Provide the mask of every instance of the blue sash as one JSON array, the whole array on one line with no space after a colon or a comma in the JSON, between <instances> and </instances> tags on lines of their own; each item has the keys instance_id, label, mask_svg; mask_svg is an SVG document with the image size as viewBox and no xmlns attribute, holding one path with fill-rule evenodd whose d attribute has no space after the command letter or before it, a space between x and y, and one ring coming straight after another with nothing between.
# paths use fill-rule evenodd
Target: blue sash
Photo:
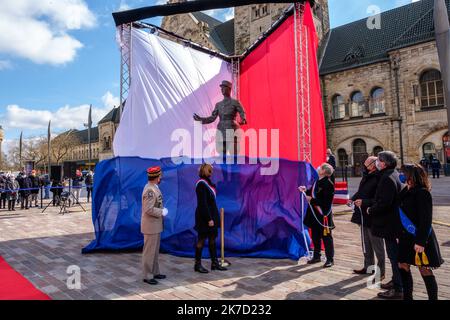
<instances>
[{"instance_id":1,"label":"blue sash","mask_svg":"<svg viewBox=\"0 0 450 320\"><path fill-rule=\"evenodd\" d=\"M413 223L407 216L401 208L399 206L399 213L401 222L406 231L414 236L416 236L416 227ZM430 226L429 234L431 234L432 229Z\"/></svg>"}]
</instances>

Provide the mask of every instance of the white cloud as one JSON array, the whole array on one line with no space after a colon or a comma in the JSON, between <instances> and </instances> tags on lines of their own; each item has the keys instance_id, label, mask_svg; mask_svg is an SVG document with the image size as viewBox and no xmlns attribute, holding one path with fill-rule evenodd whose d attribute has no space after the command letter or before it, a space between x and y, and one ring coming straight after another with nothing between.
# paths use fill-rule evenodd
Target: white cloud
<instances>
[{"instance_id":1,"label":"white cloud","mask_svg":"<svg viewBox=\"0 0 450 320\"><path fill-rule=\"evenodd\" d=\"M227 9L215 9L203 11L203 13L204 13L213 17L221 21L226 21L230 20L234 18L234 8L229 8Z\"/></svg>"},{"instance_id":2,"label":"white cloud","mask_svg":"<svg viewBox=\"0 0 450 320\"><path fill-rule=\"evenodd\" d=\"M12 128L17 128L29 131L40 130L46 129L50 119L52 122L52 128L55 129L65 130L74 128L77 129L83 129L88 119L89 105L85 104L86 105L74 106L67 105L60 108L53 112L48 110L37 110L19 106L20 105L8 105L6 108L6 112L2 119L5 129ZM115 97L109 91L101 98L105 106L97 107L93 106L92 111L92 121L95 124L105 116L114 106L118 106L119 99Z\"/></svg>"},{"instance_id":3,"label":"white cloud","mask_svg":"<svg viewBox=\"0 0 450 320\"><path fill-rule=\"evenodd\" d=\"M70 35L68 31L94 27L96 23L96 17L89 9L84 0L2 0L2 8L0 12L0 52L28 59L36 63L58 65L72 61L75 57L78 50L83 47L82 43Z\"/></svg>"},{"instance_id":4,"label":"white cloud","mask_svg":"<svg viewBox=\"0 0 450 320\"><path fill-rule=\"evenodd\" d=\"M234 9L235 8L230 8L224 12L223 17L224 20L227 21L233 19L234 19L234 14L235 16Z\"/></svg>"},{"instance_id":5,"label":"white cloud","mask_svg":"<svg viewBox=\"0 0 450 320\"><path fill-rule=\"evenodd\" d=\"M0 70L11 69L12 67L12 63L8 60L0 60Z\"/></svg>"},{"instance_id":6,"label":"white cloud","mask_svg":"<svg viewBox=\"0 0 450 320\"><path fill-rule=\"evenodd\" d=\"M130 8L129 4L127 4L125 0L121 0L120 3L118 10L119 11L125 11L130 9L131 7Z\"/></svg>"},{"instance_id":7,"label":"white cloud","mask_svg":"<svg viewBox=\"0 0 450 320\"><path fill-rule=\"evenodd\" d=\"M120 102L120 98L118 97L113 96L113 94L112 93L108 91L102 98L102 101L105 106L111 109L114 107L119 106Z\"/></svg>"}]
</instances>

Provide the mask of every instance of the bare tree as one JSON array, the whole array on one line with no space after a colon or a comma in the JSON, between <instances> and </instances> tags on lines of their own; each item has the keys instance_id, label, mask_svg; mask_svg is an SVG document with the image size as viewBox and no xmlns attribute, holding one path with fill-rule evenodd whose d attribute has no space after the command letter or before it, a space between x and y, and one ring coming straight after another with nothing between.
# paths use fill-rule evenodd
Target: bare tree
<instances>
[{"instance_id":1,"label":"bare tree","mask_svg":"<svg viewBox=\"0 0 450 320\"><path fill-rule=\"evenodd\" d=\"M35 165L38 166L44 161L45 161L46 153L44 155L42 152L43 147L46 143L45 138L41 136L37 137L34 137L23 140L22 149L22 161L34 161ZM7 155L8 162L11 168L15 170L20 170L20 151L19 141L15 141L14 144L10 147L8 157Z\"/></svg>"},{"instance_id":2,"label":"bare tree","mask_svg":"<svg viewBox=\"0 0 450 320\"><path fill-rule=\"evenodd\" d=\"M63 133L52 139L51 146L51 152L52 162L56 162L58 164L69 156L71 150L76 146L80 144L80 140L76 135L76 130L70 130Z\"/></svg>"}]
</instances>

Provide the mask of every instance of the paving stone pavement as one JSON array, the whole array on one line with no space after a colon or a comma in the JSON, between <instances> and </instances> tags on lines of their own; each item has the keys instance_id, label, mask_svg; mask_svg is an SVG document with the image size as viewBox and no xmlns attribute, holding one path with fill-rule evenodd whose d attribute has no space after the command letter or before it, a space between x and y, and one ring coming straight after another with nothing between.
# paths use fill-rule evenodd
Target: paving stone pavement
<instances>
[{"instance_id":1,"label":"paving stone pavement","mask_svg":"<svg viewBox=\"0 0 450 320\"><path fill-rule=\"evenodd\" d=\"M337 206L335 210L337 227L334 233L336 256L335 267L323 270L320 265L308 266L304 258L299 261L260 259L228 258L232 265L227 272L214 272L204 275L194 272L192 259L180 258L164 254L160 256L161 271L169 276L157 286L150 286L142 282L140 266L140 253L104 253L81 255L81 248L88 244L94 237L90 212L84 213L78 208L71 208L69 214L59 216L58 209L51 207L43 213L37 208L11 213L0 210L0 255L19 272L53 299L94 299L98 300L125 299L141 300L196 299L202 300L219 299L245 300L252 299L357 300L375 299L378 289L367 288L367 277L353 275L351 270L361 267L362 257L359 228L350 222L350 215L346 214L347 206ZM434 225L444 259L446 263L435 272L439 285L439 299L450 299L450 228L443 225ZM71 266L78 266L81 271L81 289L69 289L67 285L68 274L67 269ZM417 270L413 269L413 275L415 282L415 299L426 299L427 295L421 278ZM435 209L440 220L448 222L450 215L450 196L448 201L441 201ZM442 200L449 193L450 179L441 184ZM351 183L351 189L358 181L354 180ZM388 278L391 273L387 264ZM205 266L209 267L209 261L205 261Z\"/></svg>"}]
</instances>

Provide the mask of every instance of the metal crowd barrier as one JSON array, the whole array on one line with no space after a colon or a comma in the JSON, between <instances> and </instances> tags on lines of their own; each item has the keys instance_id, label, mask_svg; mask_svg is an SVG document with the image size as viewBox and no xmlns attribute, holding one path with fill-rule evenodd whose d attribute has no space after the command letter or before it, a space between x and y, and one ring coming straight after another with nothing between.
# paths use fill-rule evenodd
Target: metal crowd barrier
<instances>
[{"instance_id":1,"label":"metal crowd barrier","mask_svg":"<svg viewBox=\"0 0 450 320\"><path fill-rule=\"evenodd\" d=\"M45 190L45 189L49 189L49 192L52 192L52 190L59 189L68 189L69 193L73 189L82 189L93 188L93 185L75 186L70 185L68 186L62 186L54 187L50 185L51 186L41 186L38 188L35 187L33 188L6 189L0 189L0 194L3 193L10 193L24 191L33 191L37 190L40 191L40 207L42 210L43 206L43 202L44 198L43 198ZM19 195L17 195L18 199Z\"/></svg>"}]
</instances>

